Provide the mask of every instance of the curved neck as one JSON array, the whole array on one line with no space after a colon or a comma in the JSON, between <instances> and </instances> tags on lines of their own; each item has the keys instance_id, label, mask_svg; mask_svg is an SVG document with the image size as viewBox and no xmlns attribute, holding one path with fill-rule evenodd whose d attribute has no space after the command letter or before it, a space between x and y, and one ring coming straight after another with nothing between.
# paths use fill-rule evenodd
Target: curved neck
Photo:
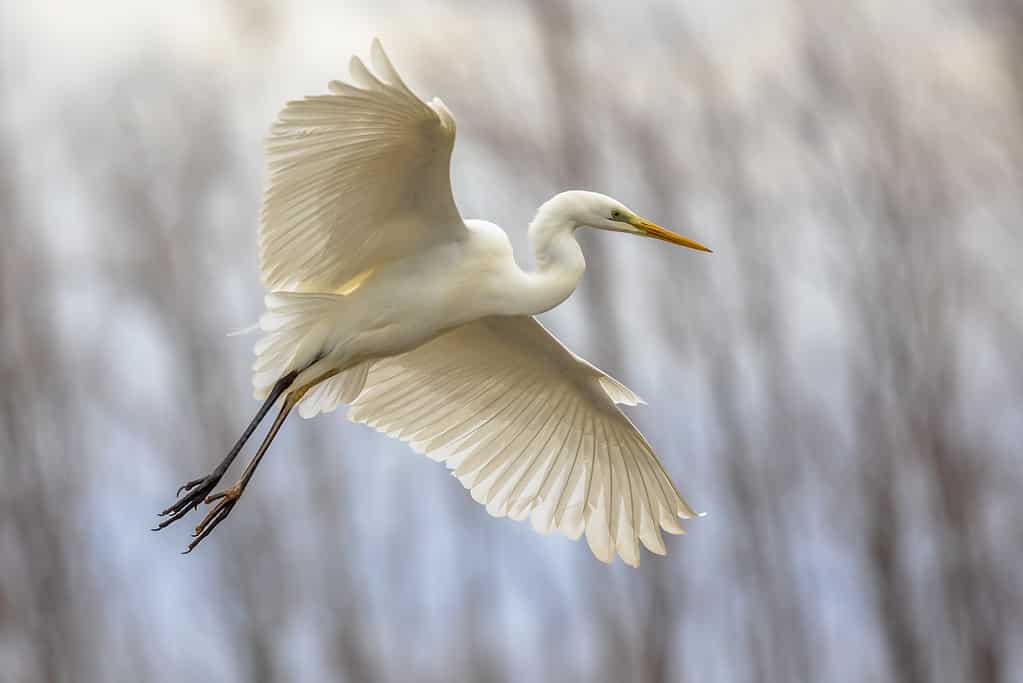
<instances>
[{"instance_id":1,"label":"curved neck","mask_svg":"<svg viewBox=\"0 0 1023 683\"><path fill-rule=\"evenodd\" d=\"M577 286L585 269L585 260L579 244L573 233L580 223L560 204L557 196L541 206L528 229L528 237L535 255L536 269L531 272L523 272L523 281L510 305L513 314L535 314L550 310L568 298Z\"/></svg>"}]
</instances>

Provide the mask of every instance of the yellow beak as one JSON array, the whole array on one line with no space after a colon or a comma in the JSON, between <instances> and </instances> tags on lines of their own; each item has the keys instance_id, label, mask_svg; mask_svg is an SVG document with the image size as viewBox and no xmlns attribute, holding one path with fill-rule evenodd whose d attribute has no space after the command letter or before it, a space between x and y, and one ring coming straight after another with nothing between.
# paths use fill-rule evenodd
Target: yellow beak
<instances>
[{"instance_id":1,"label":"yellow beak","mask_svg":"<svg viewBox=\"0 0 1023 683\"><path fill-rule=\"evenodd\" d=\"M700 251L712 253L712 250L698 242L677 234L665 228L637 216L629 219L628 223L638 229L646 236L654 238Z\"/></svg>"}]
</instances>

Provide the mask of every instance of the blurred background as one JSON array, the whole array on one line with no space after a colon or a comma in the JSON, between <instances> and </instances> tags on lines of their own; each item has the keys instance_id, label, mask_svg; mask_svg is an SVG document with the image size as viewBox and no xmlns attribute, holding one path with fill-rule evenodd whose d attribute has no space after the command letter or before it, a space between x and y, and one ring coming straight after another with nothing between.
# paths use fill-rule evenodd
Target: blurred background
<instances>
[{"instance_id":1,"label":"blurred background","mask_svg":"<svg viewBox=\"0 0 1023 683\"><path fill-rule=\"evenodd\" d=\"M320 1L1 2L0 20L0 681L901 681L1023 681L1023 460L1023 228L1023 5L1016 0L711 0L645 3ZM693 506L709 514L670 542L667 559L645 554L639 570L596 562L584 544L535 534L528 525L489 518L443 467L339 415L289 421L240 508L196 553L182 558L188 524L148 531L180 483L212 468L255 411L248 374L253 338L224 336L255 321L261 310L256 244L264 134L283 101L322 91L379 34L405 78L422 96L441 96L460 121L452 179L463 215L492 219L506 227L521 255L534 208L558 190L586 187L614 195L650 218L712 246L710 257L593 231L583 237L590 271L573 299L543 319L574 349L636 390L650 405L630 411Z\"/></svg>"}]
</instances>

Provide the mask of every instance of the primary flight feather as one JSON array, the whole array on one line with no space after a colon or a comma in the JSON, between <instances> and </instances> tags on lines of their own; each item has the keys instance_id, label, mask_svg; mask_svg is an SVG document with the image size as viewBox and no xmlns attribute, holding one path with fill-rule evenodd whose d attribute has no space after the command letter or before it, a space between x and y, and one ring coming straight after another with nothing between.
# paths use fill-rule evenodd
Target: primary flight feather
<instances>
[{"instance_id":1,"label":"primary flight feather","mask_svg":"<svg viewBox=\"0 0 1023 683\"><path fill-rule=\"evenodd\" d=\"M595 557L610 563L616 554L633 567L639 564L639 544L660 555L666 552L661 532L682 533L681 519L695 517L643 436L616 404L635 405L642 402L632 391L567 349L532 316L557 306L575 290L586 264L573 231L585 226L651 237L703 251L708 248L651 223L610 197L585 191L561 192L541 206L528 229L537 269L527 272L517 265L505 232L490 222L461 219L451 193L449 168L455 135L454 117L438 99L426 104L407 88L376 39L371 46L372 72L355 56L350 64L351 83L330 82L330 93L286 104L266 143L268 175L260 227L261 274L268 291L253 375L255 394L265 402L239 441L211 474L186 483L157 528L164 528L203 502L212 506L196 528L189 552L231 512L287 415L296 407L305 418L349 404L349 418L405 441L415 449L445 463L491 515L530 520L538 532L558 531L574 539L584 534ZM283 396L282 406L266 438L236 484L217 493L212 492L264 415Z\"/></svg>"}]
</instances>

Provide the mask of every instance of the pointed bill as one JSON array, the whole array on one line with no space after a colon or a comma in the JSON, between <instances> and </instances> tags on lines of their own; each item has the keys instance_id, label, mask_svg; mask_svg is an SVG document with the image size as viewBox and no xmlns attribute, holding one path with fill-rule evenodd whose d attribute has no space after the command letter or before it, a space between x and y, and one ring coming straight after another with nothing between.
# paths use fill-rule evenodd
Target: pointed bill
<instances>
[{"instance_id":1,"label":"pointed bill","mask_svg":"<svg viewBox=\"0 0 1023 683\"><path fill-rule=\"evenodd\" d=\"M713 253L712 250L700 243L680 235L640 217L637 216L629 219L629 224L638 229L642 234L646 236L704 252Z\"/></svg>"}]
</instances>

